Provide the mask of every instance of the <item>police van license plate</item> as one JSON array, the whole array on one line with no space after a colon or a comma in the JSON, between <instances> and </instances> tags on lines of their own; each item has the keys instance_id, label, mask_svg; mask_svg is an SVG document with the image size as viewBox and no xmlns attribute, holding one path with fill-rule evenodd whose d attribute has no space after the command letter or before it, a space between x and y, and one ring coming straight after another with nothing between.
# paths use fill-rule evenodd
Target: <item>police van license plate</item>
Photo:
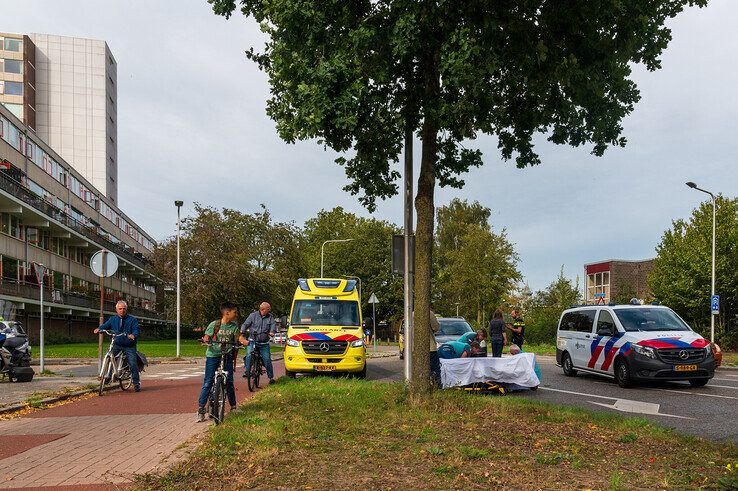
<instances>
[{"instance_id":1,"label":"police van license plate","mask_svg":"<svg viewBox=\"0 0 738 491\"><path fill-rule=\"evenodd\" d=\"M695 371L698 369L697 365L674 365L673 370L678 372L685 371Z\"/></svg>"},{"instance_id":2,"label":"police van license plate","mask_svg":"<svg viewBox=\"0 0 738 491\"><path fill-rule=\"evenodd\" d=\"M333 371L336 369L336 365L315 365L314 367L315 371Z\"/></svg>"}]
</instances>

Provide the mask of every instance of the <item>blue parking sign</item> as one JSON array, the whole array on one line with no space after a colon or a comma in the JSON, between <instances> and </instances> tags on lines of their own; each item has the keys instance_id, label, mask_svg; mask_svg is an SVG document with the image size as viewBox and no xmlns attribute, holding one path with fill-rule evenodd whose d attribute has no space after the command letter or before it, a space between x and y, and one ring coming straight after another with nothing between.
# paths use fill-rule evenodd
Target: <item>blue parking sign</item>
<instances>
[{"instance_id":1,"label":"blue parking sign","mask_svg":"<svg viewBox=\"0 0 738 491\"><path fill-rule=\"evenodd\" d=\"M717 315L720 313L720 296L718 295L712 295L711 298L711 310L712 314Z\"/></svg>"}]
</instances>

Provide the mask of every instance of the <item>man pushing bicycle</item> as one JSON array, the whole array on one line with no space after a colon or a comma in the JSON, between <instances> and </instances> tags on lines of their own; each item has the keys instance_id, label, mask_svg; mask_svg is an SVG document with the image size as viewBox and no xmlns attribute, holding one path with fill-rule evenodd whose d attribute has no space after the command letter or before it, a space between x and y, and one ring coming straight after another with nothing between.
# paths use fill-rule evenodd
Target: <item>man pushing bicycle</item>
<instances>
[{"instance_id":1,"label":"man pushing bicycle","mask_svg":"<svg viewBox=\"0 0 738 491\"><path fill-rule=\"evenodd\" d=\"M222 354L218 341L224 337L229 339L235 344L239 334L239 327L237 322L238 308L234 303L225 302L220 305L221 319L210 323L207 328L202 339L208 346L206 353L205 374L202 388L199 396L198 405L197 422L205 422L206 412L205 407L212 387L215 374L223 358L225 366L228 367L226 382L226 394L232 411L236 406L236 400L233 375L234 371L235 349L233 353Z\"/></svg>"}]
</instances>

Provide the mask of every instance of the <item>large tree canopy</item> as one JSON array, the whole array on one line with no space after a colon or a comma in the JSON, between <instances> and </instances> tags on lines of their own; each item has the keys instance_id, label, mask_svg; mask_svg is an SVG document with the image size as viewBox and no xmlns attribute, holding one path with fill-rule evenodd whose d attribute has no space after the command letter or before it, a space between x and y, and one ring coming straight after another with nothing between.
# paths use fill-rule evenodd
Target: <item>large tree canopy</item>
<instances>
[{"instance_id":1,"label":"large tree canopy","mask_svg":"<svg viewBox=\"0 0 738 491\"><path fill-rule=\"evenodd\" d=\"M215 13L229 17L238 6L243 14L255 18L269 38L262 50L249 49L248 54L268 75L272 93L266 107L284 141L318 138L321 143L346 155L339 158L351 181L347 187L371 210L377 199L396 195L398 173L395 167L406 132L417 133L422 143L421 162L415 206L417 210L415 283L416 339L414 345L413 390L420 393L428 389L428 350L435 184L463 186L459 174L482 164L481 152L465 148L462 143L483 133L496 135L503 159L515 158L519 168L541 162L532 144L534 133L544 133L552 143L576 145L591 144L593 153L600 156L609 145L624 146L621 123L640 97L631 76L631 63L643 63L650 71L659 68L659 56L672 36L664 21L680 13L686 5L705 5L707 0L500 0L496 1L364 0L209 0Z\"/></svg>"}]
</instances>

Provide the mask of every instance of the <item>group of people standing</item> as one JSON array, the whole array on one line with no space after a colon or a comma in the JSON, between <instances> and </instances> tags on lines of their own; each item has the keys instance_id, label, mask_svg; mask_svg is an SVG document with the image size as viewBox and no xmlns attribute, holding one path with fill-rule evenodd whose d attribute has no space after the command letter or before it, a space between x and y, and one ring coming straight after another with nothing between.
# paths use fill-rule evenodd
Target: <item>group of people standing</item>
<instances>
[{"instance_id":1,"label":"group of people standing","mask_svg":"<svg viewBox=\"0 0 738 491\"><path fill-rule=\"evenodd\" d=\"M508 345L507 329L511 331L511 344L516 346L522 348L524 341L525 322L518 309L513 309L510 314L512 322L505 323L502 309L498 308L495 311L489 325L489 343L493 357L501 357L504 346Z\"/></svg>"},{"instance_id":2,"label":"group of people standing","mask_svg":"<svg viewBox=\"0 0 738 491\"><path fill-rule=\"evenodd\" d=\"M494 313L488 327L488 332L482 329L462 335L458 340L447 342L438 347L437 352L439 358L443 359L488 356L488 345L491 349L492 357L501 357L504 347L508 345L507 329L511 331L509 347L522 348L524 341L525 322L517 309L511 311L512 322L505 322L502 310L498 308Z\"/></svg>"}]
</instances>

